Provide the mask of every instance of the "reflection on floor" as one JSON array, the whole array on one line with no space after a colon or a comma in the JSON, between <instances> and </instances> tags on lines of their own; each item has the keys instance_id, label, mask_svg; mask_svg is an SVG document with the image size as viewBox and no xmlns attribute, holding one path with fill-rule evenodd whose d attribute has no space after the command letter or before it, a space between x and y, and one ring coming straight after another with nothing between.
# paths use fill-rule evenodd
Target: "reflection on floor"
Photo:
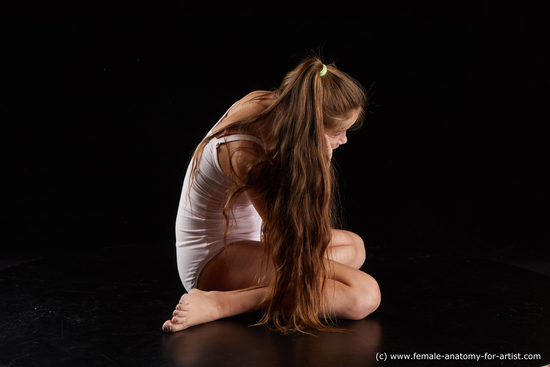
<instances>
[{"instance_id":1,"label":"reflection on floor","mask_svg":"<svg viewBox=\"0 0 550 367\"><path fill-rule=\"evenodd\" d=\"M5 366L266 366L368 366L380 364L389 366L418 365L472 365L475 357L484 365L523 366L541 366L550 363L550 309L550 278L527 270L486 260L446 255L418 255L407 258L372 260L363 268L380 282L383 299L381 306L374 314L361 321L341 321L340 325L350 330L347 334L318 333L314 336L298 334L282 335L265 327L251 327L259 315L244 315L198 326L177 334L164 334L159 327L168 318L183 290L178 278L171 245L162 243L101 250L93 254L66 255L55 259L43 259L0 270L0 365ZM396 360L408 356L417 360Z\"/></svg>"}]
</instances>

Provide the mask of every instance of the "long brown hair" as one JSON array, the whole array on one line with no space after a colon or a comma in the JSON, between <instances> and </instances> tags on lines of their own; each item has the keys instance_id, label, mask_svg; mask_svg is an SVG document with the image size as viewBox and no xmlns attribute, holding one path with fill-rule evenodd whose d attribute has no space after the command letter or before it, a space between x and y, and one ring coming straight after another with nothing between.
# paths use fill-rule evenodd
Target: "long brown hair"
<instances>
[{"instance_id":1,"label":"long brown hair","mask_svg":"<svg viewBox=\"0 0 550 367\"><path fill-rule=\"evenodd\" d=\"M228 128L244 131L263 138L267 149L248 170L248 177L244 185L237 185L229 192L224 211L227 223L226 236L229 226L231 208L237 197L253 184L260 187L268 211L263 223L263 239L267 253L273 263L275 273L263 302L264 316L260 323L267 323L284 332L291 330L303 331L308 327L327 331L329 316L322 295L328 271L325 266L325 254L332 237L332 229L336 228L339 210L336 198L337 188L334 169L329 159L325 138L325 129L338 128L341 123L349 119L356 110L360 113L354 127L359 127L363 118L366 104L366 95L360 83L331 64L327 65L327 72L322 77L323 62L315 56L304 60L285 76L279 88L256 98L269 99L270 105L259 115L233 123ZM194 160L195 170L203 148L210 136L197 149ZM285 299L293 300L292 311L288 312L283 303Z\"/></svg>"}]
</instances>

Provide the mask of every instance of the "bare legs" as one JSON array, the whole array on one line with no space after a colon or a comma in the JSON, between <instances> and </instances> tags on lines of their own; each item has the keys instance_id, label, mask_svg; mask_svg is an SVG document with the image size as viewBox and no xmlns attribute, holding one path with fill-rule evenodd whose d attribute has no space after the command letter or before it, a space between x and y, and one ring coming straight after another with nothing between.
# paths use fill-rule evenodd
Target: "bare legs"
<instances>
[{"instance_id":1,"label":"bare legs","mask_svg":"<svg viewBox=\"0 0 550 367\"><path fill-rule=\"evenodd\" d=\"M358 270L364 263L366 258L366 253L364 243L360 236L352 232L340 230L333 230L333 238L332 242L327 250L327 257L334 261L351 267Z\"/></svg>"},{"instance_id":2,"label":"bare legs","mask_svg":"<svg viewBox=\"0 0 550 367\"><path fill-rule=\"evenodd\" d=\"M266 284L273 271L267 263L262 261L261 243L244 241L232 244L210 261L200 275L198 288L183 295L173 314L173 318L164 323L163 330L174 332L202 323L257 310L266 291L265 287L245 289L260 284ZM380 302L380 293L377 282L369 275L359 270L365 259L365 253L363 243L359 236L347 231L335 231L332 244L327 251L329 270L329 279L323 295L326 299L332 317L351 319L361 319L376 310Z\"/></svg>"}]
</instances>

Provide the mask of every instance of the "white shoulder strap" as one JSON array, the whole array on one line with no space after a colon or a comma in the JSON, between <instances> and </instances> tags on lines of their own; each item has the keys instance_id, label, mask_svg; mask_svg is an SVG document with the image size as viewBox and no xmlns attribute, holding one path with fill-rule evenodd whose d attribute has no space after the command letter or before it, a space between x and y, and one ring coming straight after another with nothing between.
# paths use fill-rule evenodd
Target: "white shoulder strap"
<instances>
[{"instance_id":1,"label":"white shoulder strap","mask_svg":"<svg viewBox=\"0 0 550 367\"><path fill-rule=\"evenodd\" d=\"M233 135L228 135L221 138L219 139L224 141L223 142L223 143L227 143L236 141L240 141L244 140L254 142L258 144L263 148L264 148L264 143L258 138L254 136L242 134L235 134Z\"/></svg>"}]
</instances>

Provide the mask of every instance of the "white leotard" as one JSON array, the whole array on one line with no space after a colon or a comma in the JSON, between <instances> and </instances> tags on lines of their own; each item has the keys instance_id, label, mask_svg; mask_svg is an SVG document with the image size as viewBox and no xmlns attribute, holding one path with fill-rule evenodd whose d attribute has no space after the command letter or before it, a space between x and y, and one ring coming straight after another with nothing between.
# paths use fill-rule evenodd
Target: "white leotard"
<instances>
[{"instance_id":1,"label":"white leotard","mask_svg":"<svg viewBox=\"0 0 550 367\"><path fill-rule=\"evenodd\" d=\"M188 167L181 195L176 221L176 241L178 270L182 282L187 291L197 287L198 278L205 265L224 248L224 236L226 221L222 213L227 197L227 192L233 182L223 171L218 161L217 148L222 144L233 141L244 140L253 141L264 146L261 140L253 136L240 134L223 136L219 138L214 137L205 147L198 165L197 173L192 183L190 179L191 162ZM260 236L262 220L246 195L242 194L237 200L234 210L235 221L231 221L231 228L227 238L227 246L237 241L248 240L260 241ZM215 126L227 116L228 110ZM208 135L212 134L213 126Z\"/></svg>"}]
</instances>

